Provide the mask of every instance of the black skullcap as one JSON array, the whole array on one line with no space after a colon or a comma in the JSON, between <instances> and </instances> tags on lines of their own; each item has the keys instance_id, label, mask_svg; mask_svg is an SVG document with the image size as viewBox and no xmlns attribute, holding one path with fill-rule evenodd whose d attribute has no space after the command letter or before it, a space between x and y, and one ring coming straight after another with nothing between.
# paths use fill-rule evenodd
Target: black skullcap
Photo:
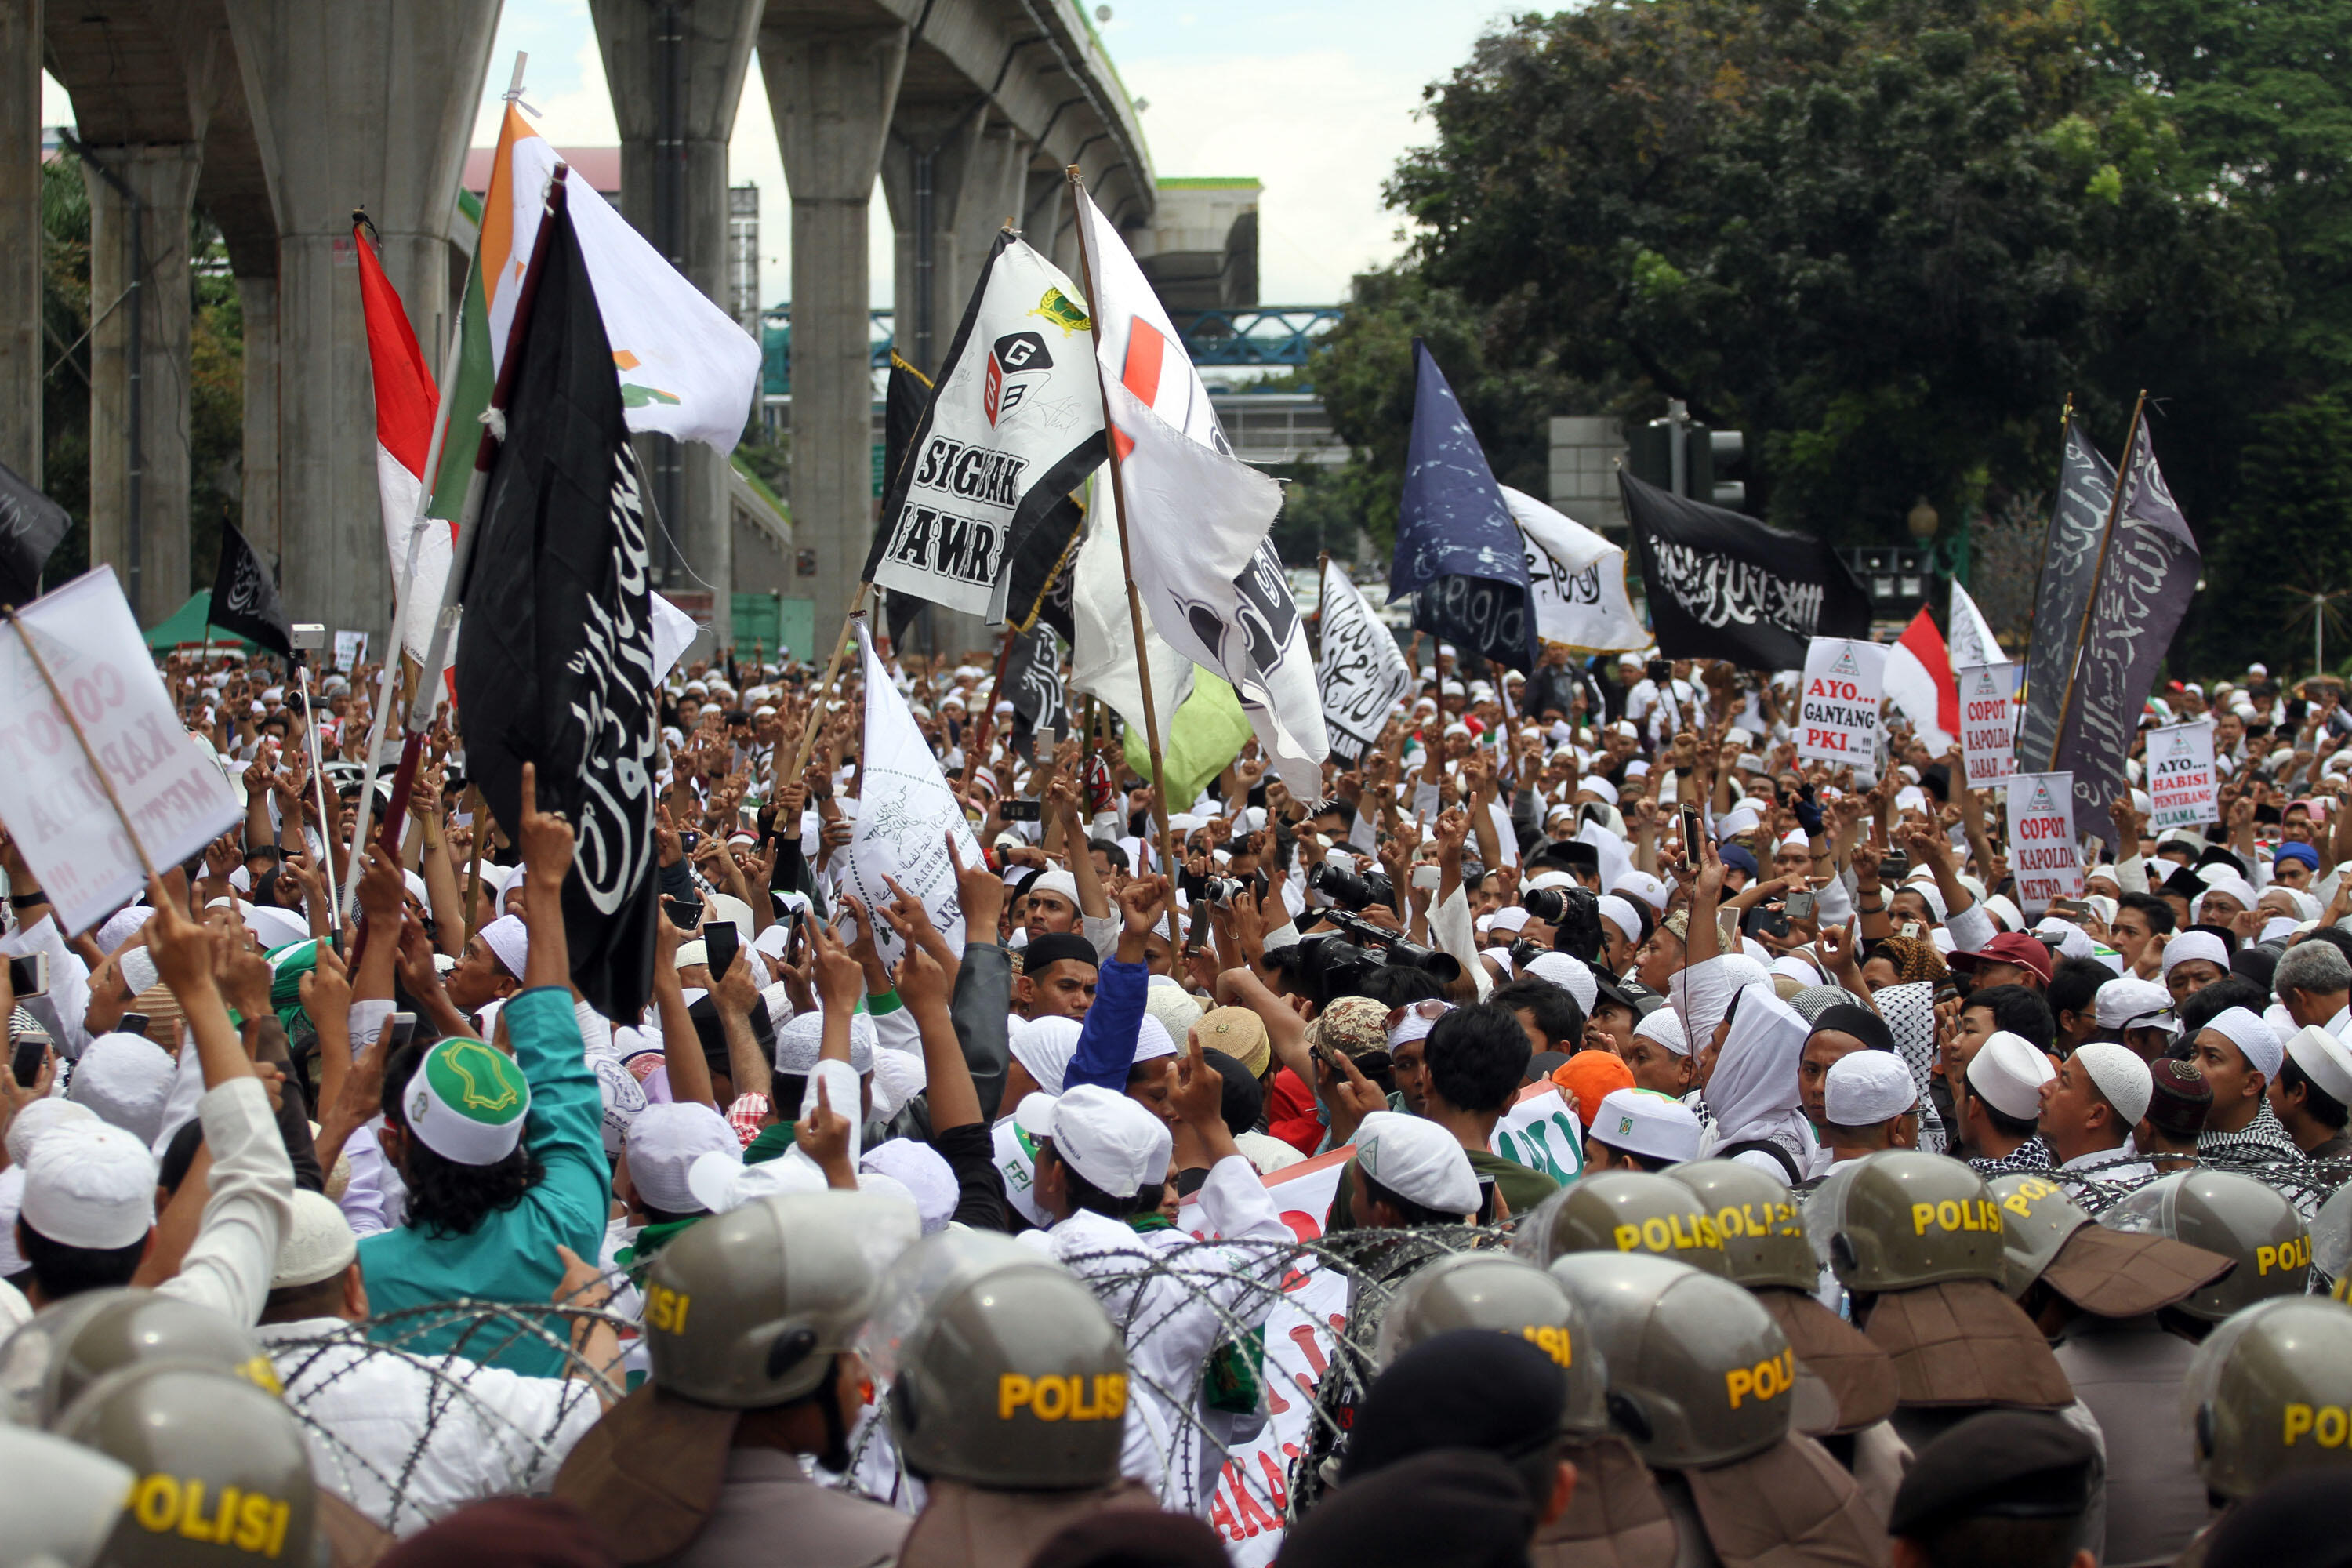
<instances>
[{"instance_id":1,"label":"black skullcap","mask_svg":"<svg viewBox=\"0 0 2352 1568\"><path fill-rule=\"evenodd\" d=\"M1922 1539L1971 1517L2063 1518L2082 1514L2090 1505L2098 1455L2092 1439L2059 1415L2044 1411L1997 1410L1969 1417L1921 1448L1894 1498L1887 1526L1890 1534Z\"/></svg>"},{"instance_id":2,"label":"black skullcap","mask_svg":"<svg viewBox=\"0 0 2352 1568\"><path fill-rule=\"evenodd\" d=\"M1040 973L1049 964L1065 960L1081 963L1090 967L1099 967L1099 957L1093 942L1081 934L1074 932L1055 932L1034 937L1021 950L1024 973L1029 975Z\"/></svg>"},{"instance_id":3,"label":"black skullcap","mask_svg":"<svg viewBox=\"0 0 2352 1568\"><path fill-rule=\"evenodd\" d=\"M1508 1465L1486 1452L1442 1448L1387 1467L1375 1484L1343 1485L1289 1531L1276 1563L1278 1568L1525 1568L1538 1515L1524 1485ZM1487 1331L1465 1331L1509 1343Z\"/></svg>"},{"instance_id":4,"label":"black skullcap","mask_svg":"<svg viewBox=\"0 0 2352 1568\"><path fill-rule=\"evenodd\" d=\"M1203 1058L1223 1079L1221 1116L1230 1132L1237 1136L1255 1128L1265 1110L1265 1091L1262 1084L1251 1076L1246 1067L1229 1053L1203 1047Z\"/></svg>"},{"instance_id":5,"label":"black skullcap","mask_svg":"<svg viewBox=\"0 0 2352 1568\"><path fill-rule=\"evenodd\" d=\"M1839 1003L1825 1008L1812 1018L1811 1032L1834 1031L1849 1035L1863 1041L1870 1048L1892 1052L1896 1048L1890 1027L1876 1014L1863 1006L1849 1003Z\"/></svg>"},{"instance_id":6,"label":"black skullcap","mask_svg":"<svg viewBox=\"0 0 2352 1568\"><path fill-rule=\"evenodd\" d=\"M1029 1560L1028 1568L1228 1568L1229 1560L1218 1533L1199 1518L1138 1507L1110 1507L1079 1520L1048 1539Z\"/></svg>"},{"instance_id":7,"label":"black skullcap","mask_svg":"<svg viewBox=\"0 0 2352 1568\"><path fill-rule=\"evenodd\" d=\"M2341 1516L2344 1478L2340 1469L2315 1469L2287 1477L2228 1510L2213 1529L2204 1557L2206 1568L2276 1568L2284 1563L2299 1568L2352 1568L2352 1532L2346 1531Z\"/></svg>"},{"instance_id":8,"label":"black skullcap","mask_svg":"<svg viewBox=\"0 0 2352 1568\"><path fill-rule=\"evenodd\" d=\"M1555 1359L1528 1342L1478 1329L1460 1329L1435 1336L1402 1354L1372 1384L1357 1411L1340 1475L1343 1483L1436 1448L1475 1448L1510 1462L1524 1458L1559 1436L1566 1408L1567 1383Z\"/></svg>"}]
</instances>

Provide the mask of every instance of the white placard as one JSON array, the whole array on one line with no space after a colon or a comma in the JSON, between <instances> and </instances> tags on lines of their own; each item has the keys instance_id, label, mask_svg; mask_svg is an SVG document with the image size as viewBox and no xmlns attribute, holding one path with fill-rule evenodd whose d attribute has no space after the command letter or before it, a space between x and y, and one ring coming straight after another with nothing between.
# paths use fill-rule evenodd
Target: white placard
<instances>
[{"instance_id":1,"label":"white placard","mask_svg":"<svg viewBox=\"0 0 2352 1568\"><path fill-rule=\"evenodd\" d=\"M2008 782L2008 830L2017 900L2026 914L2034 916L2057 898L2080 898L2084 890L2084 879L2074 832L2072 772L2011 774Z\"/></svg>"},{"instance_id":2,"label":"white placard","mask_svg":"<svg viewBox=\"0 0 2352 1568\"><path fill-rule=\"evenodd\" d=\"M1412 673L1392 633L1377 616L1349 579L1338 566L1326 561L1321 572L1319 674L1327 732L1343 741L1349 752L1360 757L1378 737L1392 708L1412 688Z\"/></svg>"},{"instance_id":3,"label":"white placard","mask_svg":"<svg viewBox=\"0 0 2352 1568\"><path fill-rule=\"evenodd\" d=\"M938 759L873 648L866 622L855 622L865 690L864 768L854 836L841 870L843 889L856 895L869 911L895 898L885 878L893 879L921 902L952 952L961 953L966 938L958 882L947 846L950 833L965 867L981 864L981 850L961 807L941 773ZM877 917L873 933L886 963L894 966L905 950L897 934Z\"/></svg>"},{"instance_id":4,"label":"white placard","mask_svg":"<svg viewBox=\"0 0 2352 1568\"><path fill-rule=\"evenodd\" d=\"M1804 668L1797 731L1799 758L1867 766L1874 762L1880 722L1880 709L1887 649L1880 645L1855 639L1811 637Z\"/></svg>"},{"instance_id":5,"label":"white placard","mask_svg":"<svg viewBox=\"0 0 2352 1568\"><path fill-rule=\"evenodd\" d=\"M112 570L104 565L33 602L0 639L0 814L68 933L88 930L145 887L139 854L22 639L30 636L111 783L152 862L160 869L184 861L237 822L243 814L217 762L190 736L177 717Z\"/></svg>"},{"instance_id":6,"label":"white placard","mask_svg":"<svg viewBox=\"0 0 2352 1568\"><path fill-rule=\"evenodd\" d=\"M2158 728L2149 733L2147 749L2147 776L2152 808L2151 827L2156 831L2215 823L2220 820L2213 721L2203 721Z\"/></svg>"},{"instance_id":7,"label":"white placard","mask_svg":"<svg viewBox=\"0 0 2352 1568\"><path fill-rule=\"evenodd\" d=\"M1970 789L1988 789L2014 773L2014 728L2012 702L2013 668L2006 664L1975 666L1956 670L1966 783Z\"/></svg>"},{"instance_id":8,"label":"white placard","mask_svg":"<svg viewBox=\"0 0 2352 1568\"><path fill-rule=\"evenodd\" d=\"M367 631L338 630L334 633L334 657L333 667L337 672L350 674L365 661L368 638Z\"/></svg>"}]
</instances>

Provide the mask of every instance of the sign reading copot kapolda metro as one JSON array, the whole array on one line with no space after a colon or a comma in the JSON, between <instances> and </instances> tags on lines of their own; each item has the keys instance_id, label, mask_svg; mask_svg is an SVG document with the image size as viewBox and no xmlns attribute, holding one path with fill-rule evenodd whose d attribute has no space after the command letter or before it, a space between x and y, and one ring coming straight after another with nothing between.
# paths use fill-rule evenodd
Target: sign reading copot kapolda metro
<instances>
[{"instance_id":1,"label":"sign reading copot kapolda metro","mask_svg":"<svg viewBox=\"0 0 2352 1568\"><path fill-rule=\"evenodd\" d=\"M1002 230L947 354L904 463L887 480L880 526L864 574L869 582L957 610L1001 619L1010 563L1022 541L1106 458L1101 397L1091 362L1090 318L1069 279L1016 236Z\"/></svg>"},{"instance_id":2,"label":"sign reading copot kapolda metro","mask_svg":"<svg viewBox=\"0 0 2352 1568\"><path fill-rule=\"evenodd\" d=\"M2073 773L2063 771L2052 773L2015 773L2008 781L2009 839L2016 900L2028 915L2037 913L2056 898L2080 898L2084 889L2084 872L2074 834Z\"/></svg>"}]
</instances>

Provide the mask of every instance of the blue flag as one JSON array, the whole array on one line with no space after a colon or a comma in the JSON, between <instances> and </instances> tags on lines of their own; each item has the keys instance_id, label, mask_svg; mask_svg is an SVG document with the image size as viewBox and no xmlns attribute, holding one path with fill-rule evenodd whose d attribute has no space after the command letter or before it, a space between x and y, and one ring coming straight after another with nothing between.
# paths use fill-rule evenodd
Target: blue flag
<instances>
[{"instance_id":1,"label":"blue flag","mask_svg":"<svg viewBox=\"0 0 2352 1568\"><path fill-rule=\"evenodd\" d=\"M1415 339L1416 393L1389 597L1391 604L1410 593L1414 596L1413 626L1482 657L1524 671L1534 668L1535 634L1523 538L1452 389L1422 341Z\"/></svg>"}]
</instances>

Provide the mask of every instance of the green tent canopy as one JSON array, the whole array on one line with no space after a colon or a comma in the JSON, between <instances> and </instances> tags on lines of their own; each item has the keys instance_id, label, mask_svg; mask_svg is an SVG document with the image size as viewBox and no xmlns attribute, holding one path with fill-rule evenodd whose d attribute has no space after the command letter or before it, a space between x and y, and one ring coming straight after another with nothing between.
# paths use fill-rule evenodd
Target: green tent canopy
<instances>
[{"instance_id":1,"label":"green tent canopy","mask_svg":"<svg viewBox=\"0 0 2352 1568\"><path fill-rule=\"evenodd\" d=\"M144 634L145 644L152 649L167 650L183 644L212 643L236 646L251 653L258 646L222 627L206 628L211 597L209 588L194 593L181 607Z\"/></svg>"}]
</instances>

